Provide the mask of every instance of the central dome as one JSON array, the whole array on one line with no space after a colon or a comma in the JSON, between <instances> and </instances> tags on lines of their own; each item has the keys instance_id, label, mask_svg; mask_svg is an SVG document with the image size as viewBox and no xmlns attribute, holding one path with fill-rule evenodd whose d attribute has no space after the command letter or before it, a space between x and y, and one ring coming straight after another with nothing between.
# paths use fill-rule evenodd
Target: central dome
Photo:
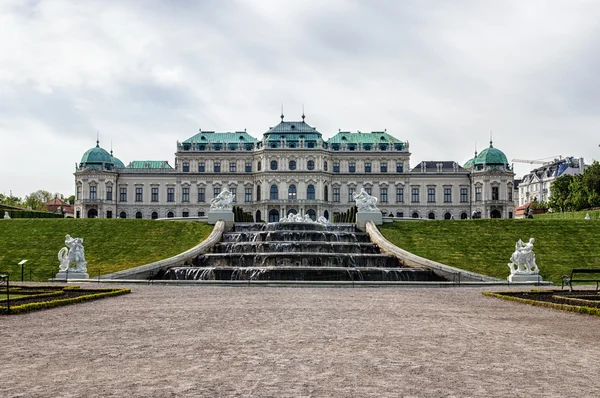
<instances>
[{"instance_id":1,"label":"central dome","mask_svg":"<svg viewBox=\"0 0 600 398\"><path fill-rule=\"evenodd\" d=\"M81 159L80 165L83 167L112 169L115 163L112 156L105 150L99 146L99 141L96 142L97 145L84 153Z\"/></svg>"},{"instance_id":2,"label":"central dome","mask_svg":"<svg viewBox=\"0 0 600 398\"><path fill-rule=\"evenodd\" d=\"M472 161L473 166L486 166L497 167L501 166L506 167L510 167L506 155L502 151L498 149L493 147L492 142L490 142L490 147L481 151Z\"/></svg>"}]
</instances>

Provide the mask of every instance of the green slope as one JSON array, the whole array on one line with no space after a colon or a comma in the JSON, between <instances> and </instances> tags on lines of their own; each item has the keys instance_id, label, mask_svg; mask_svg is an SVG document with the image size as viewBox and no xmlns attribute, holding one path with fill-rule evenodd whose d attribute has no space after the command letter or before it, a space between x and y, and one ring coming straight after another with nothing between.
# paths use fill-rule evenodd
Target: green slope
<instances>
[{"instance_id":1,"label":"green slope","mask_svg":"<svg viewBox=\"0 0 600 398\"><path fill-rule=\"evenodd\" d=\"M532 237L536 239L534 249L541 275L546 279L560 284L561 275L568 274L573 267L591 267L600 268L600 246L597 241L600 236L600 221L595 221L535 218L522 220L495 219L439 221L408 221L382 225L380 229L383 235L395 245L420 256L452 266L479 273L504 279L509 275L508 262L518 239L525 241Z\"/></svg>"},{"instance_id":2,"label":"green slope","mask_svg":"<svg viewBox=\"0 0 600 398\"><path fill-rule=\"evenodd\" d=\"M13 219L0 221L0 271L10 271L11 280L16 281L21 280L21 267L16 264L23 259L28 259L24 271L24 279L36 281L45 281L57 273L59 262L56 255L63 246L66 234L83 238L88 271L90 277L122 270L170 257L193 247L206 238L212 230L213 226L198 222L184 222L124 219Z\"/></svg>"}]
</instances>

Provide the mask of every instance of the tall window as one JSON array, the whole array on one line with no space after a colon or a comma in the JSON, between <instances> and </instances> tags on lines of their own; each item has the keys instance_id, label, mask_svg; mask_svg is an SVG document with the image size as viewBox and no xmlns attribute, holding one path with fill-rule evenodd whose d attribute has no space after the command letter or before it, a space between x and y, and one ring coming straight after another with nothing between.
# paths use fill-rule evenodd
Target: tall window
<instances>
[{"instance_id":1,"label":"tall window","mask_svg":"<svg viewBox=\"0 0 600 398\"><path fill-rule=\"evenodd\" d=\"M121 187L120 189L120 193L119 200L122 202L126 202L127 200L127 188L125 187Z\"/></svg>"},{"instance_id":2,"label":"tall window","mask_svg":"<svg viewBox=\"0 0 600 398\"><path fill-rule=\"evenodd\" d=\"M273 160L270 164L271 170L277 170L278 166L278 165L277 161Z\"/></svg>"},{"instance_id":3,"label":"tall window","mask_svg":"<svg viewBox=\"0 0 600 398\"><path fill-rule=\"evenodd\" d=\"M82 189L81 185L78 185L77 188L76 199L79 200L81 199L81 195Z\"/></svg>"},{"instance_id":4,"label":"tall window","mask_svg":"<svg viewBox=\"0 0 600 398\"><path fill-rule=\"evenodd\" d=\"M237 166L236 162L230 162L229 165L229 172L234 173L236 172L236 166Z\"/></svg>"},{"instance_id":5,"label":"tall window","mask_svg":"<svg viewBox=\"0 0 600 398\"><path fill-rule=\"evenodd\" d=\"M366 189L365 187L365 192L366 192L370 195L372 195L372 189L371 187L367 187Z\"/></svg>"},{"instance_id":6,"label":"tall window","mask_svg":"<svg viewBox=\"0 0 600 398\"><path fill-rule=\"evenodd\" d=\"M97 198L97 186L90 186L90 193L89 191L90 196L89 199L94 200L98 199Z\"/></svg>"},{"instance_id":7,"label":"tall window","mask_svg":"<svg viewBox=\"0 0 600 398\"><path fill-rule=\"evenodd\" d=\"M333 172L335 173L339 173L340 171L340 166L339 162L334 162L333 165Z\"/></svg>"},{"instance_id":8,"label":"tall window","mask_svg":"<svg viewBox=\"0 0 600 398\"><path fill-rule=\"evenodd\" d=\"M245 202L251 202L252 200L252 188L245 188Z\"/></svg>"},{"instance_id":9,"label":"tall window","mask_svg":"<svg viewBox=\"0 0 600 398\"><path fill-rule=\"evenodd\" d=\"M198 168L198 172L205 172L205 163L206 162L202 161L200 163L199 161Z\"/></svg>"},{"instance_id":10,"label":"tall window","mask_svg":"<svg viewBox=\"0 0 600 398\"><path fill-rule=\"evenodd\" d=\"M415 202L415 203L420 201L419 198L419 188L417 187L412 187L411 190L411 202Z\"/></svg>"},{"instance_id":11,"label":"tall window","mask_svg":"<svg viewBox=\"0 0 600 398\"><path fill-rule=\"evenodd\" d=\"M190 166L189 162L184 162L183 165L183 172L189 172L190 168Z\"/></svg>"},{"instance_id":12,"label":"tall window","mask_svg":"<svg viewBox=\"0 0 600 398\"><path fill-rule=\"evenodd\" d=\"M112 197L113 189L110 185L106 187L106 200L111 201L112 201Z\"/></svg>"},{"instance_id":13,"label":"tall window","mask_svg":"<svg viewBox=\"0 0 600 398\"><path fill-rule=\"evenodd\" d=\"M273 184L270 188L270 199L273 200L278 200L278 189L277 185Z\"/></svg>"},{"instance_id":14,"label":"tall window","mask_svg":"<svg viewBox=\"0 0 600 398\"><path fill-rule=\"evenodd\" d=\"M475 196L476 196L475 200L477 201L481 201L482 199L482 187L480 186L476 186L475 189Z\"/></svg>"},{"instance_id":15,"label":"tall window","mask_svg":"<svg viewBox=\"0 0 600 398\"><path fill-rule=\"evenodd\" d=\"M403 163L399 161L396 164L396 172L399 173L403 173Z\"/></svg>"},{"instance_id":16,"label":"tall window","mask_svg":"<svg viewBox=\"0 0 600 398\"><path fill-rule=\"evenodd\" d=\"M141 187L136 187L135 190L135 201L138 202L142 202L143 200L143 188Z\"/></svg>"},{"instance_id":17,"label":"tall window","mask_svg":"<svg viewBox=\"0 0 600 398\"><path fill-rule=\"evenodd\" d=\"M448 203L451 202L452 202L451 188L449 187L444 187L444 202Z\"/></svg>"},{"instance_id":18,"label":"tall window","mask_svg":"<svg viewBox=\"0 0 600 398\"><path fill-rule=\"evenodd\" d=\"M260 159L257 164L257 170L260 171L261 171L262 166L262 162Z\"/></svg>"},{"instance_id":19,"label":"tall window","mask_svg":"<svg viewBox=\"0 0 600 398\"><path fill-rule=\"evenodd\" d=\"M356 169L356 163L354 162L349 162L349 172L351 173L355 173Z\"/></svg>"},{"instance_id":20,"label":"tall window","mask_svg":"<svg viewBox=\"0 0 600 398\"><path fill-rule=\"evenodd\" d=\"M257 185L256 191L256 195L257 201L260 201L261 199L261 186L259 185Z\"/></svg>"},{"instance_id":21,"label":"tall window","mask_svg":"<svg viewBox=\"0 0 600 398\"><path fill-rule=\"evenodd\" d=\"M499 200L499 187L492 187L492 200Z\"/></svg>"},{"instance_id":22,"label":"tall window","mask_svg":"<svg viewBox=\"0 0 600 398\"><path fill-rule=\"evenodd\" d=\"M431 203L434 202L435 202L435 188L433 187L428 187L427 190L427 201Z\"/></svg>"},{"instance_id":23,"label":"tall window","mask_svg":"<svg viewBox=\"0 0 600 398\"><path fill-rule=\"evenodd\" d=\"M340 188L334 187L333 190L333 202L340 202Z\"/></svg>"},{"instance_id":24,"label":"tall window","mask_svg":"<svg viewBox=\"0 0 600 398\"><path fill-rule=\"evenodd\" d=\"M307 169L309 170L313 170L315 166L313 160L309 160L307 163Z\"/></svg>"},{"instance_id":25,"label":"tall window","mask_svg":"<svg viewBox=\"0 0 600 398\"><path fill-rule=\"evenodd\" d=\"M324 161L324 171L328 171L328 162L326 161Z\"/></svg>"},{"instance_id":26,"label":"tall window","mask_svg":"<svg viewBox=\"0 0 600 398\"><path fill-rule=\"evenodd\" d=\"M246 162L245 165L245 172L252 172L252 163L250 162Z\"/></svg>"},{"instance_id":27,"label":"tall window","mask_svg":"<svg viewBox=\"0 0 600 398\"><path fill-rule=\"evenodd\" d=\"M387 203L388 201L388 192L387 188L380 188L380 198L382 203Z\"/></svg>"},{"instance_id":28,"label":"tall window","mask_svg":"<svg viewBox=\"0 0 600 398\"><path fill-rule=\"evenodd\" d=\"M307 199L310 200L314 200L315 198L315 189L314 185L310 184L307 188Z\"/></svg>"},{"instance_id":29,"label":"tall window","mask_svg":"<svg viewBox=\"0 0 600 398\"><path fill-rule=\"evenodd\" d=\"M158 196L159 194L159 188L157 187L152 187L151 190L151 202L158 202L159 200Z\"/></svg>"},{"instance_id":30,"label":"tall window","mask_svg":"<svg viewBox=\"0 0 600 398\"><path fill-rule=\"evenodd\" d=\"M292 185L289 186L288 191L288 199L291 200L296 200L297 198L297 191L296 186L292 184Z\"/></svg>"},{"instance_id":31,"label":"tall window","mask_svg":"<svg viewBox=\"0 0 600 398\"><path fill-rule=\"evenodd\" d=\"M199 187L198 190L198 202L205 202L205 188L203 187Z\"/></svg>"},{"instance_id":32,"label":"tall window","mask_svg":"<svg viewBox=\"0 0 600 398\"><path fill-rule=\"evenodd\" d=\"M170 187L168 188L167 189L167 202L173 202L175 201L174 194L174 188Z\"/></svg>"},{"instance_id":33,"label":"tall window","mask_svg":"<svg viewBox=\"0 0 600 398\"><path fill-rule=\"evenodd\" d=\"M513 200L513 193L512 188L510 185L508 188L508 200L511 201Z\"/></svg>"},{"instance_id":34,"label":"tall window","mask_svg":"<svg viewBox=\"0 0 600 398\"><path fill-rule=\"evenodd\" d=\"M397 187L396 190L396 202L401 203L405 202L404 201L404 191L403 187Z\"/></svg>"},{"instance_id":35,"label":"tall window","mask_svg":"<svg viewBox=\"0 0 600 398\"><path fill-rule=\"evenodd\" d=\"M365 173L371 173L372 169L372 165L370 161L366 162L365 161L364 167Z\"/></svg>"},{"instance_id":36,"label":"tall window","mask_svg":"<svg viewBox=\"0 0 600 398\"><path fill-rule=\"evenodd\" d=\"M324 189L324 201L327 202L328 202L328 186L325 186Z\"/></svg>"},{"instance_id":37,"label":"tall window","mask_svg":"<svg viewBox=\"0 0 600 398\"><path fill-rule=\"evenodd\" d=\"M221 191L220 187L214 187L213 190L213 197L215 198L219 196L217 195L219 195Z\"/></svg>"},{"instance_id":38,"label":"tall window","mask_svg":"<svg viewBox=\"0 0 600 398\"><path fill-rule=\"evenodd\" d=\"M290 162L289 160L289 170L296 170L296 162L295 160L291 160Z\"/></svg>"},{"instance_id":39,"label":"tall window","mask_svg":"<svg viewBox=\"0 0 600 398\"><path fill-rule=\"evenodd\" d=\"M354 197L353 196L355 192L355 188L353 187L349 187L348 190L348 202L352 202L354 201Z\"/></svg>"},{"instance_id":40,"label":"tall window","mask_svg":"<svg viewBox=\"0 0 600 398\"><path fill-rule=\"evenodd\" d=\"M233 202L237 202L237 188L229 188L229 190L233 199Z\"/></svg>"},{"instance_id":41,"label":"tall window","mask_svg":"<svg viewBox=\"0 0 600 398\"><path fill-rule=\"evenodd\" d=\"M387 166L387 162L381 162L380 165L380 172L383 173L387 173L388 169Z\"/></svg>"},{"instance_id":42,"label":"tall window","mask_svg":"<svg viewBox=\"0 0 600 398\"><path fill-rule=\"evenodd\" d=\"M189 202L189 187L183 187L182 190L182 201L185 202Z\"/></svg>"},{"instance_id":43,"label":"tall window","mask_svg":"<svg viewBox=\"0 0 600 398\"><path fill-rule=\"evenodd\" d=\"M220 173L221 171L221 165L220 161L215 161L213 167L213 171L216 173Z\"/></svg>"},{"instance_id":44,"label":"tall window","mask_svg":"<svg viewBox=\"0 0 600 398\"><path fill-rule=\"evenodd\" d=\"M460 202L464 203L468 201L468 191L466 187L461 187L460 190Z\"/></svg>"}]
</instances>

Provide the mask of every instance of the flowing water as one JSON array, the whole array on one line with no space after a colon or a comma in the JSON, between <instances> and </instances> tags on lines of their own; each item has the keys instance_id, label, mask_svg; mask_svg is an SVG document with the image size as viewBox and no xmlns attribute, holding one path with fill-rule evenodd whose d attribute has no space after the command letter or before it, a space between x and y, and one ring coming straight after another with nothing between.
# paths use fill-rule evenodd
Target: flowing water
<instances>
[{"instance_id":1,"label":"flowing water","mask_svg":"<svg viewBox=\"0 0 600 398\"><path fill-rule=\"evenodd\" d=\"M272 280L295 281L418 281L441 280L429 270L402 267L394 257L380 253L379 248L369 240L368 234L357 231L354 224L325 224L306 222L286 222L284 223L236 223L234 231L223 234L221 242L214 246L211 252L199 255L191 267L172 267L164 274L163 279L180 280Z\"/></svg>"}]
</instances>

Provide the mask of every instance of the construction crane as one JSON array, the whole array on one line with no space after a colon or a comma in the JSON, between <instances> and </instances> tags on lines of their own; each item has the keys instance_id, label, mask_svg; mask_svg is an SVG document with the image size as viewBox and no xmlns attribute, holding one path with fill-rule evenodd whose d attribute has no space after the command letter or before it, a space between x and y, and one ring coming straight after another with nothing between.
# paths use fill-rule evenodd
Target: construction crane
<instances>
[{"instance_id":1,"label":"construction crane","mask_svg":"<svg viewBox=\"0 0 600 398\"><path fill-rule=\"evenodd\" d=\"M520 163L539 164L544 164L549 162L543 159L557 159L557 158L562 160L562 155L558 155L556 156L532 160L520 159L512 159L511 162L514 163Z\"/></svg>"}]
</instances>

